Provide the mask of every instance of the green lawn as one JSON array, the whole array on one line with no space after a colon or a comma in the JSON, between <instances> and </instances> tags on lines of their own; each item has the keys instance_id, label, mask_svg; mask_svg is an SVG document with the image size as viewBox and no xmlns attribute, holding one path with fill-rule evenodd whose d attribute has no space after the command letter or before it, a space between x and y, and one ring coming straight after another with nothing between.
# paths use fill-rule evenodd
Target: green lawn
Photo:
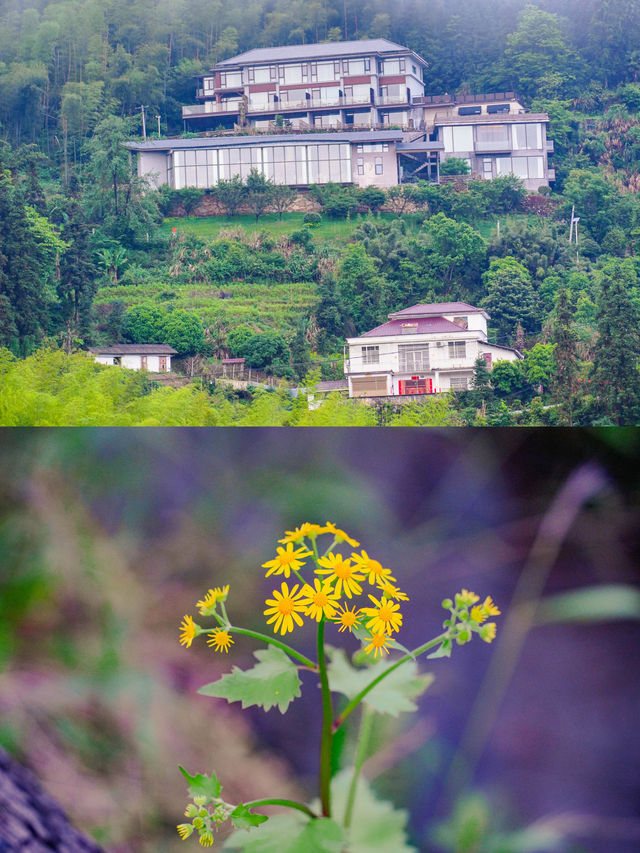
<instances>
[{"instance_id":1,"label":"green lawn","mask_svg":"<svg viewBox=\"0 0 640 853\"><path fill-rule=\"evenodd\" d=\"M179 231L189 231L205 239L217 237L221 231L241 227L248 233L262 231L266 231L275 237L283 236L304 227L303 219L304 213L284 213L281 221L276 214L265 214L256 223L254 215L242 214L232 217L190 217L165 219L161 227L162 233L168 236L174 227ZM324 217L319 225L310 229L317 244L343 243L350 238L354 230L364 217L358 216L350 220L334 220ZM380 218L388 220L395 219L394 213L382 213Z\"/></svg>"}]
</instances>

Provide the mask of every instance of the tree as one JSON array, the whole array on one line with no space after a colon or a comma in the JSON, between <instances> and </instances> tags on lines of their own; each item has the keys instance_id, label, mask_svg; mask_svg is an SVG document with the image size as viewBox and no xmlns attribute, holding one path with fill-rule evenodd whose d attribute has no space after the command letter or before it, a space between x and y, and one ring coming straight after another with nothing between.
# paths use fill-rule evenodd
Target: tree
<instances>
[{"instance_id":1,"label":"tree","mask_svg":"<svg viewBox=\"0 0 640 853\"><path fill-rule=\"evenodd\" d=\"M204 336L204 331L202 323L194 313L183 309L177 309L164 316L162 327L163 342L173 347L180 356L193 355L197 353L202 353L206 346Z\"/></svg>"},{"instance_id":2,"label":"tree","mask_svg":"<svg viewBox=\"0 0 640 853\"><path fill-rule=\"evenodd\" d=\"M358 191L358 198L361 204L369 209L372 213L376 213L385 203L387 196L383 189L373 186L367 186Z\"/></svg>"},{"instance_id":3,"label":"tree","mask_svg":"<svg viewBox=\"0 0 640 853\"><path fill-rule=\"evenodd\" d=\"M56 284L61 319L64 326L66 352L70 353L73 338L80 338L85 341L90 337L91 317L93 298L97 289L97 270L92 258L92 254L89 243L89 228L79 203L73 199L69 199L67 210L68 218L64 226L62 236L68 246L60 258L59 274Z\"/></svg>"},{"instance_id":4,"label":"tree","mask_svg":"<svg viewBox=\"0 0 640 853\"><path fill-rule=\"evenodd\" d=\"M229 349L235 357L245 357L247 366L258 369L265 368L276 362L289 361L289 349L283 337L276 332L270 331L256 333L245 326L241 326L228 334L227 341Z\"/></svg>"},{"instance_id":5,"label":"tree","mask_svg":"<svg viewBox=\"0 0 640 853\"><path fill-rule=\"evenodd\" d=\"M525 353L524 366L524 372L528 382L542 393L550 384L555 371L554 352L555 345L551 343L547 344L540 343L536 343L533 348Z\"/></svg>"},{"instance_id":6,"label":"tree","mask_svg":"<svg viewBox=\"0 0 640 853\"><path fill-rule=\"evenodd\" d=\"M111 115L99 123L86 146L90 159L85 169L86 182L84 200L89 220L109 236L129 246L155 230L159 217L156 195L145 181L138 177L129 152L123 146L132 133L131 122Z\"/></svg>"},{"instance_id":7,"label":"tree","mask_svg":"<svg viewBox=\"0 0 640 853\"><path fill-rule=\"evenodd\" d=\"M611 259L600 272L600 297L598 301L597 326L599 335L595 346L592 377L597 387L598 398L604 411L616 425L634 425L640 421L640 319L637 304L632 298L632 289L637 286L637 275L631 259Z\"/></svg>"},{"instance_id":8,"label":"tree","mask_svg":"<svg viewBox=\"0 0 640 853\"><path fill-rule=\"evenodd\" d=\"M554 371L552 385L554 396L559 404L561 422L568 426L573 426L573 415L576 398L579 363L577 351L577 337L572 328L572 324L575 308L574 302L566 289L562 288L558 294L554 318L551 327L551 341L554 345L553 357L554 361Z\"/></svg>"},{"instance_id":9,"label":"tree","mask_svg":"<svg viewBox=\"0 0 640 853\"><path fill-rule=\"evenodd\" d=\"M472 290L479 282L480 273L485 264L486 252L486 245L481 235L467 223L456 221L439 212L425 222L421 231L419 244L426 249L428 262L433 274L449 287L454 282L463 283Z\"/></svg>"},{"instance_id":10,"label":"tree","mask_svg":"<svg viewBox=\"0 0 640 853\"><path fill-rule=\"evenodd\" d=\"M534 332L539 322L536 296L532 286L531 276L525 267L513 257L491 259L489 270L482 276L488 293L481 303L491 316L491 324L497 330L499 342L511 342L515 334L517 324L521 323L525 330Z\"/></svg>"},{"instance_id":11,"label":"tree","mask_svg":"<svg viewBox=\"0 0 640 853\"><path fill-rule=\"evenodd\" d=\"M439 170L441 175L447 176L460 175L468 175L470 172L470 166L468 161L463 158L449 157L441 163Z\"/></svg>"},{"instance_id":12,"label":"tree","mask_svg":"<svg viewBox=\"0 0 640 853\"><path fill-rule=\"evenodd\" d=\"M248 207L254 215L257 222L262 214L272 205L274 184L269 180L260 172L253 167L246 179L245 192L245 199Z\"/></svg>"},{"instance_id":13,"label":"tree","mask_svg":"<svg viewBox=\"0 0 640 853\"><path fill-rule=\"evenodd\" d=\"M239 175L235 175L230 179L221 179L216 185L213 191L214 197L224 209L227 216L232 216L236 214L243 203L245 198L245 187Z\"/></svg>"},{"instance_id":14,"label":"tree","mask_svg":"<svg viewBox=\"0 0 640 853\"><path fill-rule=\"evenodd\" d=\"M348 312L348 317L352 325L352 329L359 333L366 331L380 323L384 318L385 311L384 294L386 282L378 274L374 260L368 256L363 246L359 244L350 244L346 249L338 269L337 278L337 286L341 303Z\"/></svg>"},{"instance_id":15,"label":"tree","mask_svg":"<svg viewBox=\"0 0 640 853\"><path fill-rule=\"evenodd\" d=\"M277 185L273 184L271 192L271 208L278 213L278 217L281 222L284 213L289 211L297 195L295 190L285 185L279 184Z\"/></svg>"},{"instance_id":16,"label":"tree","mask_svg":"<svg viewBox=\"0 0 640 853\"><path fill-rule=\"evenodd\" d=\"M0 295L2 302L0 333L6 343L24 355L33 347L36 341L47 333L55 296L53 281L56 251L65 246L55 234L50 223L32 208L26 208L21 196L14 186L9 171L3 170L0 163Z\"/></svg>"}]
</instances>

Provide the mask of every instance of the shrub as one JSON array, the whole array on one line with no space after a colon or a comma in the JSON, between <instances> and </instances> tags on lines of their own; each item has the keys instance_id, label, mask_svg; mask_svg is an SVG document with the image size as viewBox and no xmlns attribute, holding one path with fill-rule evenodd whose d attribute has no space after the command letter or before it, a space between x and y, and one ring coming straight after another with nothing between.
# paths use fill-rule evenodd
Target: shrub
<instances>
[{"instance_id":1,"label":"shrub","mask_svg":"<svg viewBox=\"0 0 640 853\"><path fill-rule=\"evenodd\" d=\"M468 175L470 172L470 167L468 162L465 158L449 157L440 164L440 168L439 170L441 175Z\"/></svg>"},{"instance_id":2,"label":"shrub","mask_svg":"<svg viewBox=\"0 0 640 853\"><path fill-rule=\"evenodd\" d=\"M304 213L303 220L303 224L311 226L316 226L320 224L322 220L321 214L314 212Z\"/></svg>"}]
</instances>

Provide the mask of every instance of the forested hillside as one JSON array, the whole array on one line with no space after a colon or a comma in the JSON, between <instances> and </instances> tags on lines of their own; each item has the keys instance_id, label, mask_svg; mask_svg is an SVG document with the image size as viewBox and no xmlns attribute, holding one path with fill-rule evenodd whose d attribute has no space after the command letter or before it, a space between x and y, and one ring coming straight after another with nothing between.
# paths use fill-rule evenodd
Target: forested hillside
<instances>
[{"instance_id":1,"label":"forested hillside","mask_svg":"<svg viewBox=\"0 0 640 853\"><path fill-rule=\"evenodd\" d=\"M169 343L186 359L243 356L254 367L299 382L315 364L324 379L340 378L337 362L345 336L361 332L384 320L388 312L421 301L466 300L489 311L491 340L523 350L525 361L501 367L490 380L478 374L474 392L456 394L455 407L462 423L634 424L640 422L638 247L640 232L640 2L609 2L427 2L360 3L188 1L175 2L1 2L0 11L0 343L22 359L42 347L74 351L118 341ZM202 191L151 191L136 175L123 141L141 134L141 105L145 106L148 130L170 135L182 132L181 105L194 101L195 78L219 60L253 47L384 36L414 49L427 60L426 93L516 90L527 108L549 114L557 179L549 196L528 198L517 180L473 181L434 186L422 182L388 191L332 187L311 189L320 213L287 213L292 197L254 176L253 184L228 181L211 190L227 215L210 226L200 219L163 221L169 214L197 212ZM567 240L572 207L580 218L578 248Z\"/></svg>"}]
</instances>

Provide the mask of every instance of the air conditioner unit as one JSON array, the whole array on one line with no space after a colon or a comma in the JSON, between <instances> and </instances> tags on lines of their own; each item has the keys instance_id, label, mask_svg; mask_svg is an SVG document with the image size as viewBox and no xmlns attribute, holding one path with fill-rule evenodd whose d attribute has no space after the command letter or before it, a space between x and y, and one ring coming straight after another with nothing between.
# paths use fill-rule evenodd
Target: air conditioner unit
<instances>
[{"instance_id":1,"label":"air conditioner unit","mask_svg":"<svg viewBox=\"0 0 640 853\"><path fill-rule=\"evenodd\" d=\"M436 342L436 347L438 347L440 348L444 346L444 342Z\"/></svg>"}]
</instances>

